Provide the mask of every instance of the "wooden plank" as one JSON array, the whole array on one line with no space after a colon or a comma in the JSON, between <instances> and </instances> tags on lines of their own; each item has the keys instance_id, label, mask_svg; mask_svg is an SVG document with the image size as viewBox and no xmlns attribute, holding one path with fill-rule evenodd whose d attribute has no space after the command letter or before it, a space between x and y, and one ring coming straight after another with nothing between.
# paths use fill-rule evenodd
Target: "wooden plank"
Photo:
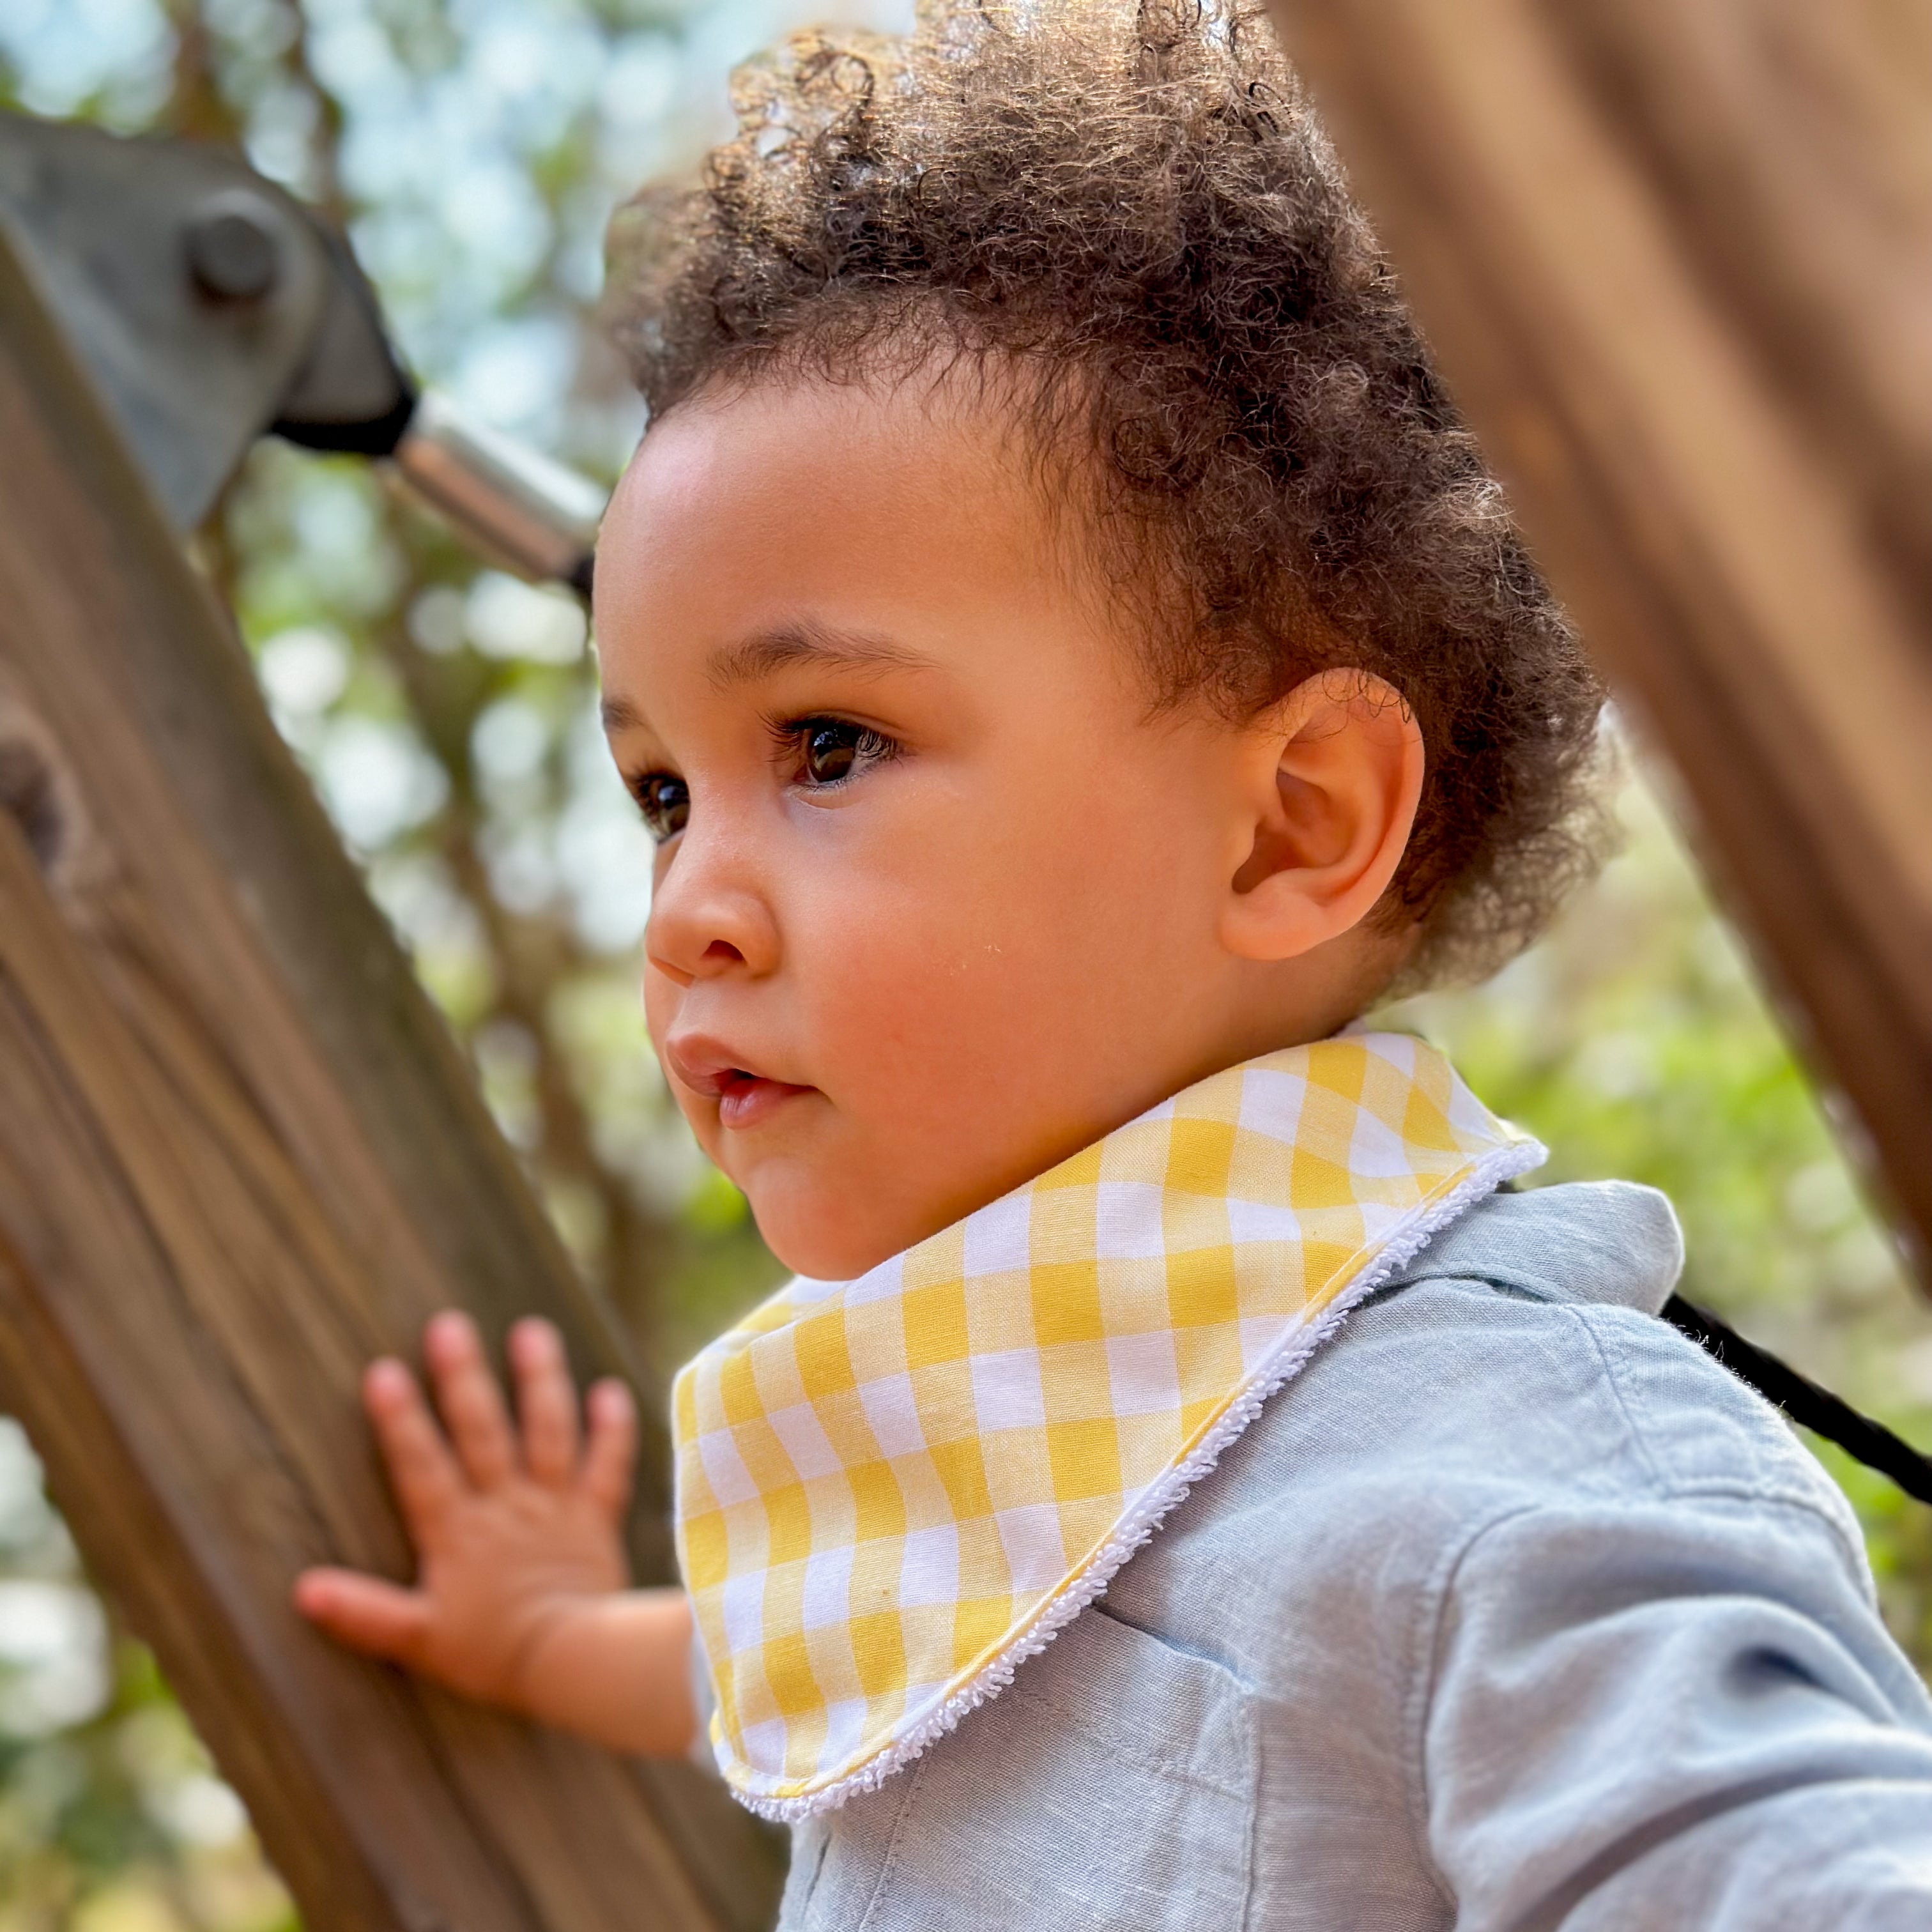
<instances>
[{"instance_id":1,"label":"wooden plank","mask_svg":"<svg viewBox=\"0 0 1932 1932\"><path fill-rule=\"evenodd\" d=\"M88 1560L124 1603L243 1798L311 1927L520 1932L757 1926L770 1922L779 1860L770 1838L693 1767L638 1766L489 1712L334 1649L289 1609L290 1580L305 1563L332 1559L406 1575L409 1558L356 1404L361 1366L378 1351L408 1352L435 1306L466 1304L494 1336L526 1309L558 1320L580 1370L624 1371L621 1341L581 1288L474 1094L473 1084L266 716L240 647L146 495L11 257L0 249L0 1402L26 1425ZM640 1576L668 1571L661 1458L632 1525Z\"/></svg>"},{"instance_id":2,"label":"wooden plank","mask_svg":"<svg viewBox=\"0 0 1932 1932\"><path fill-rule=\"evenodd\" d=\"M1694 836L1815 1066L1847 1099L1924 1276L1932 1250L1932 13L1918 0L1274 0L1275 19L1390 249L1452 387L1509 488L1531 541L1624 700L1674 768Z\"/></svg>"}]
</instances>

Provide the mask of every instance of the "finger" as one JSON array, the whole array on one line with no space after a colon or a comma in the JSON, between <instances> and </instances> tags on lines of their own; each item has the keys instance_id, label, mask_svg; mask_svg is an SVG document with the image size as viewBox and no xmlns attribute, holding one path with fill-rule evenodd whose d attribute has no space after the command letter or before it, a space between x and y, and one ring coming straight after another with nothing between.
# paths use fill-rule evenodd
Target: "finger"
<instances>
[{"instance_id":1,"label":"finger","mask_svg":"<svg viewBox=\"0 0 1932 1932\"><path fill-rule=\"evenodd\" d=\"M579 1445L578 1404L561 1339L552 1323L530 1317L515 1324L508 1336L508 1354L514 1380L525 1466L538 1480L556 1487L566 1486L575 1474Z\"/></svg>"},{"instance_id":2,"label":"finger","mask_svg":"<svg viewBox=\"0 0 1932 1932\"><path fill-rule=\"evenodd\" d=\"M582 1488L616 1517L628 1507L637 1444L635 1408L629 1390L621 1382L607 1378L592 1385L587 1395L589 1430L580 1479Z\"/></svg>"},{"instance_id":3,"label":"finger","mask_svg":"<svg viewBox=\"0 0 1932 1932\"><path fill-rule=\"evenodd\" d=\"M363 1654L409 1663L419 1654L430 1618L428 1598L421 1593L353 1570L319 1567L304 1571L296 1580L293 1594L296 1609L332 1636Z\"/></svg>"},{"instance_id":4,"label":"finger","mask_svg":"<svg viewBox=\"0 0 1932 1932\"><path fill-rule=\"evenodd\" d=\"M500 1384L486 1358L475 1325L466 1315L448 1310L433 1318L424 1331L424 1349L439 1406L465 1474L478 1489L488 1490L500 1486L514 1473L516 1448Z\"/></svg>"},{"instance_id":5,"label":"finger","mask_svg":"<svg viewBox=\"0 0 1932 1932\"><path fill-rule=\"evenodd\" d=\"M412 1538L421 1546L433 1540L442 1520L460 1499L464 1488L461 1474L412 1375L404 1364L391 1358L371 1363L363 1378L363 1400Z\"/></svg>"}]
</instances>

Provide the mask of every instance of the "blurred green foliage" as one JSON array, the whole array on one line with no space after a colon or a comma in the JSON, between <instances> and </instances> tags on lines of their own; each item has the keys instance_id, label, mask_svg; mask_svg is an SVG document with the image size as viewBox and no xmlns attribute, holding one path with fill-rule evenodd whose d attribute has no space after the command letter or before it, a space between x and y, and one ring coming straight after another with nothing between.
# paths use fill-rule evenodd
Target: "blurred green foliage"
<instances>
[{"instance_id":1,"label":"blurred green foliage","mask_svg":"<svg viewBox=\"0 0 1932 1932\"><path fill-rule=\"evenodd\" d=\"M582 615L572 600L483 568L365 465L262 444L197 542L196 555L234 606L272 710L474 1064L484 1092L588 1274L631 1324L659 1375L777 1278L734 1190L700 1160L670 1107L644 1036L634 958L649 890L646 842L603 754ZM825 11L823 0L28 0L0 7L0 100L38 112L230 142L349 228L412 364L484 418L608 482L635 440L640 412L595 324L602 227L614 202L646 176L688 163L723 124L726 69L780 32ZM1676 1199L1690 1240L1687 1292L1920 1442L1932 1442L1932 1316L1909 1288L1738 952L1648 793L1629 789L1630 848L1543 944L1484 989L1410 1002L1395 1015L1448 1046L1480 1092L1552 1145L1547 1178L1616 1174L1656 1183ZM0 1430L0 1932L266 1932L295 1923L288 1904L146 1654L91 1592L18 1431ZM1932 1663L1932 1514L1830 1457L1864 1522L1888 1618L1922 1666ZM889 26L904 0L833 0L834 14Z\"/></svg>"}]
</instances>

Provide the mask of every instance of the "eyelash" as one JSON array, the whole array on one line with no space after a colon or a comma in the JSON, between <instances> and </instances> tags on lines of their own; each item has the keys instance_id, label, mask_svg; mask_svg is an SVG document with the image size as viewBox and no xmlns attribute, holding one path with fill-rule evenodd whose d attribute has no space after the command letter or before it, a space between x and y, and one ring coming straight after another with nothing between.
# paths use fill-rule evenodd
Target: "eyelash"
<instances>
[{"instance_id":1,"label":"eyelash","mask_svg":"<svg viewBox=\"0 0 1932 1932\"><path fill-rule=\"evenodd\" d=\"M654 842L661 846L682 830L688 816L689 802L686 782L672 772L654 772L639 775L628 781L628 786ZM676 794L668 799L666 793Z\"/></svg>"},{"instance_id":2,"label":"eyelash","mask_svg":"<svg viewBox=\"0 0 1932 1932\"><path fill-rule=\"evenodd\" d=\"M806 782L814 749L850 753L850 764L836 775L809 781L806 788L819 791L838 790L866 770L896 758L902 749L897 742L872 728L832 716L814 714L772 722L768 728L775 752L793 752L797 764L791 782ZM688 818L689 799L686 782L673 772L655 772L640 775L629 787L655 841L661 845L682 830ZM826 738L842 741L830 746L818 747L814 741Z\"/></svg>"},{"instance_id":3,"label":"eyelash","mask_svg":"<svg viewBox=\"0 0 1932 1932\"><path fill-rule=\"evenodd\" d=\"M808 789L824 790L838 788L863 771L896 757L901 748L896 742L873 728L832 714L811 714L788 720L774 721L768 728L775 750L793 752L798 766L793 782L799 782L808 770L815 738L834 736L850 741L843 748L852 754L850 766L836 776L812 780Z\"/></svg>"}]
</instances>

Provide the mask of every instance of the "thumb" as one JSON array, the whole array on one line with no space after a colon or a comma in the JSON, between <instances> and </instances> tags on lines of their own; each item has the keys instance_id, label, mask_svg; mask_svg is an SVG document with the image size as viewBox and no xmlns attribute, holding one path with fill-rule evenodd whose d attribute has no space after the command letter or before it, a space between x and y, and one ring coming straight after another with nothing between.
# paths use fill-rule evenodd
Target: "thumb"
<instances>
[{"instance_id":1,"label":"thumb","mask_svg":"<svg viewBox=\"0 0 1932 1932\"><path fill-rule=\"evenodd\" d=\"M364 1654L410 1663L418 1652L430 1622L429 1599L422 1593L350 1570L318 1567L302 1572L294 1586L293 1598L296 1609L335 1640Z\"/></svg>"}]
</instances>

